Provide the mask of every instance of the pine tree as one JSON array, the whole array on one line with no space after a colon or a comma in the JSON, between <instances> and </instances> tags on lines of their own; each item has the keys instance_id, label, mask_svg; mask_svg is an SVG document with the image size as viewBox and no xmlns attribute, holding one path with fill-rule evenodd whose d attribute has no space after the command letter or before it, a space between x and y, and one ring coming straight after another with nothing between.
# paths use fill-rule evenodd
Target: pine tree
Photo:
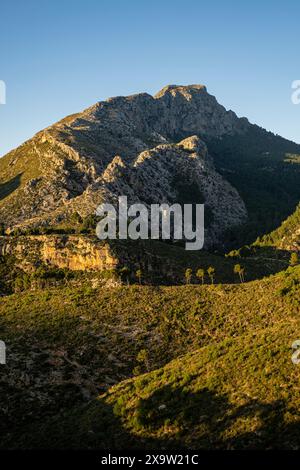
<instances>
[{"instance_id":1,"label":"pine tree","mask_svg":"<svg viewBox=\"0 0 300 470\"><path fill-rule=\"evenodd\" d=\"M136 276L139 281L139 284L141 284L142 280L142 270L140 269L139 268L136 272Z\"/></svg>"},{"instance_id":2,"label":"pine tree","mask_svg":"<svg viewBox=\"0 0 300 470\"><path fill-rule=\"evenodd\" d=\"M244 266L243 268L240 264L236 264L234 267L234 273L239 275L240 281L241 283L244 282Z\"/></svg>"},{"instance_id":3,"label":"pine tree","mask_svg":"<svg viewBox=\"0 0 300 470\"><path fill-rule=\"evenodd\" d=\"M299 258L298 253L294 252L291 255L289 264L291 265L289 266L295 266L299 264Z\"/></svg>"},{"instance_id":4,"label":"pine tree","mask_svg":"<svg viewBox=\"0 0 300 470\"><path fill-rule=\"evenodd\" d=\"M213 283L214 285L215 269L216 268L210 267L209 267L207 271L209 277L210 277L212 285Z\"/></svg>"},{"instance_id":5,"label":"pine tree","mask_svg":"<svg viewBox=\"0 0 300 470\"><path fill-rule=\"evenodd\" d=\"M126 266L125 266L121 268L119 272L122 280L126 280L128 286L129 284L129 277L130 271L128 267Z\"/></svg>"},{"instance_id":6,"label":"pine tree","mask_svg":"<svg viewBox=\"0 0 300 470\"><path fill-rule=\"evenodd\" d=\"M202 285L204 284L205 270L201 268L199 268L196 273L196 277L199 279L201 279Z\"/></svg>"},{"instance_id":7,"label":"pine tree","mask_svg":"<svg viewBox=\"0 0 300 470\"><path fill-rule=\"evenodd\" d=\"M185 272L185 274L186 284L190 284L191 282L192 274L192 270L191 268L187 268Z\"/></svg>"}]
</instances>

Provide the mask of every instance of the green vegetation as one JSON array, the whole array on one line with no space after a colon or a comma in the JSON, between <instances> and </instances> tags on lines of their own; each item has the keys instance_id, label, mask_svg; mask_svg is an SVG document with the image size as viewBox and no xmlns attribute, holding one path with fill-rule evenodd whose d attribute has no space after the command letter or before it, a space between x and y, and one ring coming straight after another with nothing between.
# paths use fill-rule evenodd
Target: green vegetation
<instances>
[{"instance_id":1,"label":"green vegetation","mask_svg":"<svg viewBox=\"0 0 300 470\"><path fill-rule=\"evenodd\" d=\"M190 284L192 279L192 276L193 272L191 268L187 268L185 272L185 276L186 284Z\"/></svg>"},{"instance_id":2,"label":"green vegetation","mask_svg":"<svg viewBox=\"0 0 300 470\"><path fill-rule=\"evenodd\" d=\"M283 245L292 245L293 243L300 244L299 234L297 237L297 229L299 231L300 221L300 205L298 205L294 213L285 220L280 226L280 227L268 234L262 237L257 241L256 245L263 246L273 246L277 247Z\"/></svg>"},{"instance_id":3,"label":"green vegetation","mask_svg":"<svg viewBox=\"0 0 300 470\"><path fill-rule=\"evenodd\" d=\"M300 187L299 183L300 173L300 165L295 164L295 157L299 158L300 152L300 146L262 129L257 126L252 126L247 133L236 136L226 136L221 139L213 139L207 141L209 152L213 157L218 171L238 190L246 205L249 215L249 221L243 227L232 230L227 234L227 244L234 248L254 242L257 238L274 230L293 212L300 199ZM292 163L290 159L290 155L294 155Z\"/></svg>"},{"instance_id":4,"label":"green vegetation","mask_svg":"<svg viewBox=\"0 0 300 470\"><path fill-rule=\"evenodd\" d=\"M130 271L130 269L126 266L124 266L119 270L119 274L122 282L126 282L128 286L129 283Z\"/></svg>"},{"instance_id":5,"label":"green vegetation","mask_svg":"<svg viewBox=\"0 0 300 470\"><path fill-rule=\"evenodd\" d=\"M197 285L165 287L130 286L109 289L92 288L87 281L79 287L61 287L10 295L0 299L0 338L7 342L9 363L1 372L2 406L0 425L2 447L111 447L146 446L158 448L180 446L209 448L292 447L299 446L299 399L298 388L300 369L291 362L291 344L300 335L300 267L296 266L263 280L235 285Z\"/></svg>"},{"instance_id":6,"label":"green vegetation","mask_svg":"<svg viewBox=\"0 0 300 470\"><path fill-rule=\"evenodd\" d=\"M215 268L211 266L210 266L207 271L207 272L212 284L214 284L215 276Z\"/></svg>"},{"instance_id":7,"label":"green vegetation","mask_svg":"<svg viewBox=\"0 0 300 470\"><path fill-rule=\"evenodd\" d=\"M136 272L136 277L138 280L139 284L143 283L142 282L142 276L143 274L141 269L138 269Z\"/></svg>"},{"instance_id":8,"label":"green vegetation","mask_svg":"<svg viewBox=\"0 0 300 470\"><path fill-rule=\"evenodd\" d=\"M290 265L293 266L297 266L295 265L299 264L299 258L298 253L294 252L291 254L290 261Z\"/></svg>"},{"instance_id":9,"label":"green vegetation","mask_svg":"<svg viewBox=\"0 0 300 470\"><path fill-rule=\"evenodd\" d=\"M205 274L205 270L202 268L198 268L196 272L196 277L201 280L202 285L204 284Z\"/></svg>"},{"instance_id":10,"label":"green vegetation","mask_svg":"<svg viewBox=\"0 0 300 470\"><path fill-rule=\"evenodd\" d=\"M234 273L239 275L240 282L244 282L245 278L244 280L244 271L245 271L243 267L240 264L236 264L234 267Z\"/></svg>"},{"instance_id":11,"label":"green vegetation","mask_svg":"<svg viewBox=\"0 0 300 470\"><path fill-rule=\"evenodd\" d=\"M111 241L110 246L111 256L121 261L116 268L93 272L71 271L67 269L58 269L48 264L43 264L34 251L27 251L31 254L27 260L26 250L24 247L34 242L36 236L16 236L12 237L0 237L0 249L2 244L16 242L23 247L23 259L16 260L12 257L7 255L0 258L0 294L18 292L23 290L62 285L67 285L71 282L80 284L81 280L96 278L100 281L106 279L119 280L126 284L133 283L139 283L155 285L170 285L186 283L185 272L188 266L192 271L189 283L196 283L200 281L204 283L237 283L237 277L234 273L234 267L237 258L243 257L243 266L247 275L247 281L263 278L265 276L281 271L289 266L290 253L277 250L271 247L254 246L246 249L236 250L224 256L201 251L197 252L189 252L175 244L164 243L156 241L138 241L134 242L121 240ZM95 243L101 246L101 242L91 235L84 235L88 243ZM205 275L210 267L215 270L212 277ZM28 268L28 263L34 266L35 274ZM136 275L139 270L142 277ZM57 235L58 239L64 235ZM203 277L201 269L205 271Z\"/></svg>"}]
</instances>

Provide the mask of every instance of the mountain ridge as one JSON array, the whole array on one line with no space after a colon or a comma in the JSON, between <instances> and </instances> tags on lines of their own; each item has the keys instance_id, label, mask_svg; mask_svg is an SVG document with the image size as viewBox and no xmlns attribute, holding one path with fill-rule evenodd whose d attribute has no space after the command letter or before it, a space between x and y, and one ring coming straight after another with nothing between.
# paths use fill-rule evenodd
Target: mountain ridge
<instances>
[{"instance_id":1,"label":"mountain ridge","mask_svg":"<svg viewBox=\"0 0 300 470\"><path fill-rule=\"evenodd\" d=\"M240 143L234 157L245 147L249 147L247 139L262 140L262 147L268 155L268 148L276 146L279 138L253 125L245 118L240 118L232 111L228 111L209 93L204 85L168 85L153 96L143 93L122 97L113 97L95 104L81 112L69 116L39 132L30 140L0 159L0 224L10 231L16 228L36 228L42 226L55 226L78 212L81 218L92 214L101 202L115 200L119 193L116 189L118 185L133 195L134 200L141 200L139 190L135 186L134 170L144 152L157 155L159 161L164 167L164 180L161 195L162 200L175 202L176 195L170 199L170 186L174 175L168 166L163 165L164 157L159 152L164 152L163 146L169 146L169 151L174 150L173 166L177 163L176 154L181 155L190 171L187 176L190 186L184 180L185 194L193 194L188 202L204 202L216 223L206 238L210 240L209 246L222 244L227 231L245 224L249 205L239 194L244 189L239 186L239 180L232 180L227 171L233 161L235 171L247 170L249 163L242 158L236 163L231 156L227 158L223 142ZM197 149L187 149L183 155L181 143L185 138L193 139L193 135L206 146L207 159L197 165L202 176L195 181L192 160L189 153L197 153ZM119 169L123 166L129 169L131 183L114 176L119 181L114 188L104 179L112 170L112 165ZM150 178L146 178L148 201L155 193L152 187L162 185L159 165L150 185ZM291 200L277 216L280 223L288 214L288 209L300 199L297 190L292 186ZM300 152L300 146L281 139L282 145ZM229 207L221 223L218 207ZM291 185L289 180L285 187L290 192ZM200 201L199 191L207 197ZM230 207L233 213L240 214L231 218ZM209 179L216 183L209 188ZM225 173L219 163L225 163ZM218 144L222 149L216 151ZM270 178L266 173L262 177ZM274 220L274 229L278 222ZM122 165L116 166L117 160ZM275 161L272 156L269 161Z\"/></svg>"}]
</instances>

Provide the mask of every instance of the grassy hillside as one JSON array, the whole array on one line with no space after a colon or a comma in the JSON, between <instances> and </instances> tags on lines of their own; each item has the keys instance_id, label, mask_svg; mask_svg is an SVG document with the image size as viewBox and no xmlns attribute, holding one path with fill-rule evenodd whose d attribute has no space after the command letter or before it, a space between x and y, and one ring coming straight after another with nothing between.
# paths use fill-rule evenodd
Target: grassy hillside
<instances>
[{"instance_id":1,"label":"grassy hillside","mask_svg":"<svg viewBox=\"0 0 300 470\"><path fill-rule=\"evenodd\" d=\"M119 384L87 406L74 410L63 418L53 420L37 429L29 428L25 436L20 440L21 444L46 447L87 448L120 448L137 447L161 449L189 448L206 449L284 449L300 449L299 431L300 427L300 399L298 389L300 369L291 362L290 344L295 338L294 327L286 321L276 326L236 338L225 340L215 346L211 345L184 356L153 372Z\"/></svg>"},{"instance_id":2,"label":"grassy hillside","mask_svg":"<svg viewBox=\"0 0 300 470\"><path fill-rule=\"evenodd\" d=\"M24 190L26 184L29 180L41 177L41 171L37 152L37 148L33 146L31 142L27 141L22 145L9 153L0 159L0 197L1 219L3 214L2 214L8 201L12 204L12 206L16 211L24 202L23 197L25 197ZM45 151L48 149L44 148L40 151ZM21 198L19 194L23 193Z\"/></svg>"},{"instance_id":3,"label":"grassy hillside","mask_svg":"<svg viewBox=\"0 0 300 470\"><path fill-rule=\"evenodd\" d=\"M270 245L291 250L300 250L300 205L298 205L294 213L290 216L282 223L280 227L273 231L269 234L264 236L259 242L260 245Z\"/></svg>"},{"instance_id":4,"label":"grassy hillside","mask_svg":"<svg viewBox=\"0 0 300 470\"><path fill-rule=\"evenodd\" d=\"M215 446L220 447L277 446L291 447L298 445L297 430L299 399L297 389L300 368L291 363L291 343L300 337L300 268L296 267L266 279L239 285L153 287L135 286L93 290L90 286L56 288L11 295L0 299L0 336L8 345L8 361L0 377L2 404L0 424L2 447L41 447L152 446L159 447L179 445L209 448ZM104 392L97 401L93 399Z\"/></svg>"}]
</instances>

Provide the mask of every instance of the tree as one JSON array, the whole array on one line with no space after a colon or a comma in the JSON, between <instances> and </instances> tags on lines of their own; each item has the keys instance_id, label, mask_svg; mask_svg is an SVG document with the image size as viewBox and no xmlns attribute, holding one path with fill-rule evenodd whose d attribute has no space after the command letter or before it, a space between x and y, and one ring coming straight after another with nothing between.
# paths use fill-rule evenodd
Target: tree
<instances>
[{"instance_id":1,"label":"tree","mask_svg":"<svg viewBox=\"0 0 300 470\"><path fill-rule=\"evenodd\" d=\"M233 250L228 253L226 254L225 255L226 258L231 257L240 257L240 253L239 250Z\"/></svg>"},{"instance_id":2,"label":"tree","mask_svg":"<svg viewBox=\"0 0 300 470\"><path fill-rule=\"evenodd\" d=\"M23 279L21 277L17 277L14 282L14 288L15 292L19 293L20 292L24 290L24 288Z\"/></svg>"},{"instance_id":3,"label":"tree","mask_svg":"<svg viewBox=\"0 0 300 470\"><path fill-rule=\"evenodd\" d=\"M70 219L71 223L74 224L82 224L83 220L79 213L77 212L75 212L71 214Z\"/></svg>"},{"instance_id":4,"label":"tree","mask_svg":"<svg viewBox=\"0 0 300 470\"><path fill-rule=\"evenodd\" d=\"M143 349L144 350L139 351L138 356L137 354L136 360L138 364L133 370L133 374L135 375L139 375L145 372L149 372L150 370L149 358L147 350Z\"/></svg>"},{"instance_id":5,"label":"tree","mask_svg":"<svg viewBox=\"0 0 300 470\"><path fill-rule=\"evenodd\" d=\"M295 266L299 264L299 258L298 253L294 252L291 255L289 264L291 265L289 266Z\"/></svg>"},{"instance_id":6,"label":"tree","mask_svg":"<svg viewBox=\"0 0 300 470\"><path fill-rule=\"evenodd\" d=\"M208 275L211 280L211 283L214 284L215 270L215 268L211 267L209 267L207 271Z\"/></svg>"},{"instance_id":7,"label":"tree","mask_svg":"<svg viewBox=\"0 0 300 470\"><path fill-rule=\"evenodd\" d=\"M142 271L143 270L139 269L136 271L136 276L139 281L139 284L141 284L142 278Z\"/></svg>"},{"instance_id":8,"label":"tree","mask_svg":"<svg viewBox=\"0 0 300 470\"><path fill-rule=\"evenodd\" d=\"M137 356L137 360L140 364L144 365L145 368L148 373L150 370L149 360L148 353L146 349L140 350Z\"/></svg>"},{"instance_id":9,"label":"tree","mask_svg":"<svg viewBox=\"0 0 300 470\"><path fill-rule=\"evenodd\" d=\"M185 272L185 274L186 284L190 284L191 282L192 274L192 270L191 268L187 268Z\"/></svg>"},{"instance_id":10,"label":"tree","mask_svg":"<svg viewBox=\"0 0 300 470\"><path fill-rule=\"evenodd\" d=\"M126 280L128 286L129 284L129 277L130 271L128 267L126 266L125 266L121 268L119 272L120 275L122 280Z\"/></svg>"},{"instance_id":11,"label":"tree","mask_svg":"<svg viewBox=\"0 0 300 470\"><path fill-rule=\"evenodd\" d=\"M204 284L205 270L201 268L199 268L196 273L196 277L200 280L200 278L202 282L202 286Z\"/></svg>"},{"instance_id":12,"label":"tree","mask_svg":"<svg viewBox=\"0 0 300 470\"><path fill-rule=\"evenodd\" d=\"M234 273L239 275L240 281L241 283L244 282L244 266L243 268L240 264L236 264L234 267Z\"/></svg>"},{"instance_id":13,"label":"tree","mask_svg":"<svg viewBox=\"0 0 300 470\"><path fill-rule=\"evenodd\" d=\"M95 230L97 225L97 220L96 215L92 214L89 215L83 219L82 224L80 229L80 233L87 233Z\"/></svg>"}]
</instances>

